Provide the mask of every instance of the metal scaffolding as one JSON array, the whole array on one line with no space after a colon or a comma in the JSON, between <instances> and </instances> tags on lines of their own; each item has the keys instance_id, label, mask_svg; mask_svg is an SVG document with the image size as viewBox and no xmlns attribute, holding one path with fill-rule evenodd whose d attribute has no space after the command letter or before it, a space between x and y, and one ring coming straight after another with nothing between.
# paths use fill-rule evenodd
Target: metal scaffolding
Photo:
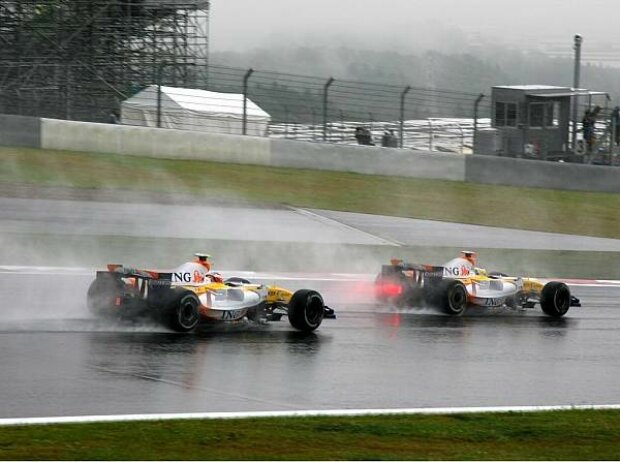
<instances>
[{"instance_id":1,"label":"metal scaffolding","mask_svg":"<svg viewBox=\"0 0 620 462\"><path fill-rule=\"evenodd\" d=\"M108 0L95 2L90 0L30 0L4 1L0 1L0 112L77 120L105 121L122 100L132 95L148 84L164 81L171 85L204 87L207 81L209 0Z\"/></svg>"}]
</instances>

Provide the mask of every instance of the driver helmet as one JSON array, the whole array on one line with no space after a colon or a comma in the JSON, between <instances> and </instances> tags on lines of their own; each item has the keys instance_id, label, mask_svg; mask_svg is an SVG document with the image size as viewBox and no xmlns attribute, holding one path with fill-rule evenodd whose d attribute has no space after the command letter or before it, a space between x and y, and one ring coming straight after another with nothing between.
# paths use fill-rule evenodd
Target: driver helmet
<instances>
[{"instance_id":1,"label":"driver helmet","mask_svg":"<svg viewBox=\"0 0 620 462\"><path fill-rule=\"evenodd\" d=\"M201 253L195 253L195 258L196 256L195 262L199 264L204 267L207 271L211 271L212 266L210 261L209 260L210 256L209 254Z\"/></svg>"},{"instance_id":2,"label":"driver helmet","mask_svg":"<svg viewBox=\"0 0 620 462\"><path fill-rule=\"evenodd\" d=\"M475 268L474 270L477 275L488 277L488 273L486 269L480 268Z\"/></svg>"},{"instance_id":3,"label":"driver helmet","mask_svg":"<svg viewBox=\"0 0 620 462\"><path fill-rule=\"evenodd\" d=\"M463 258L475 266L477 260L477 256L476 252L472 251L464 250L460 252L461 259L462 258Z\"/></svg>"},{"instance_id":4,"label":"driver helmet","mask_svg":"<svg viewBox=\"0 0 620 462\"><path fill-rule=\"evenodd\" d=\"M219 283L223 283L224 281L224 280L221 274L216 272L213 272L208 275L213 282Z\"/></svg>"}]
</instances>

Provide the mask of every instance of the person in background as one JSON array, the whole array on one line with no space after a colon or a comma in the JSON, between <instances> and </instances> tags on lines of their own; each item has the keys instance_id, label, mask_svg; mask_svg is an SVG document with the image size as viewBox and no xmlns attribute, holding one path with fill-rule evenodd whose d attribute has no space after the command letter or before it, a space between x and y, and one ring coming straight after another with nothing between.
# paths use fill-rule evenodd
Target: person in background
<instances>
[{"instance_id":1,"label":"person in background","mask_svg":"<svg viewBox=\"0 0 620 462\"><path fill-rule=\"evenodd\" d=\"M360 146L364 144L364 137L363 128L358 126L358 127L355 128L355 134L354 136Z\"/></svg>"},{"instance_id":2,"label":"person in background","mask_svg":"<svg viewBox=\"0 0 620 462\"><path fill-rule=\"evenodd\" d=\"M390 129L389 132L389 147L397 148L399 146L399 142L394 132L394 130Z\"/></svg>"},{"instance_id":3,"label":"person in background","mask_svg":"<svg viewBox=\"0 0 620 462\"><path fill-rule=\"evenodd\" d=\"M382 147L390 147L391 145L390 133L386 130L385 130L382 137L381 144Z\"/></svg>"},{"instance_id":4,"label":"person in background","mask_svg":"<svg viewBox=\"0 0 620 462\"><path fill-rule=\"evenodd\" d=\"M373 146L375 145L373 140L372 137L372 133L370 129L366 127L363 128L364 140L364 144L369 146Z\"/></svg>"},{"instance_id":5,"label":"person in background","mask_svg":"<svg viewBox=\"0 0 620 462\"><path fill-rule=\"evenodd\" d=\"M596 119L601 109L601 107L597 105L593 110L586 110L582 121L583 137L586 143L587 151L588 154L591 154L593 150L595 142L595 129Z\"/></svg>"},{"instance_id":6,"label":"person in background","mask_svg":"<svg viewBox=\"0 0 620 462\"><path fill-rule=\"evenodd\" d=\"M356 127L355 132L355 137L359 145L365 145L374 146L374 143L372 139L372 135L370 130L366 127Z\"/></svg>"},{"instance_id":7,"label":"person in background","mask_svg":"<svg viewBox=\"0 0 620 462\"><path fill-rule=\"evenodd\" d=\"M611 124L614 135L615 136L614 141L616 146L620 146L620 106L616 106L612 112L611 119Z\"/></svg>"},{"instance_id":8,"label":"person in background","mask_svg":"<svg viewBox=\"0 0 620 462\"><path fill-rule=\"evenodd\" d=\"M109 123L114 124L120 124L120 116L119 112L115 109L111 111L109 115Z\"/></svg>"}]
</instances>

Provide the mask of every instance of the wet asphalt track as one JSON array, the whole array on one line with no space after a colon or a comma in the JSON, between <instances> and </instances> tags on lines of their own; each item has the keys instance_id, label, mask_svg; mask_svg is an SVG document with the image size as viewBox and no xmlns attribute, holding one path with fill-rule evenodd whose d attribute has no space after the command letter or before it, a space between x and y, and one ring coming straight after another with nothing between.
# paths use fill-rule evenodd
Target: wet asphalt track
<instances>
[{"instance_id":1,"label":"wet asphalt track","mask_svg":"<svg viewBox=\"0 0 620 462\"><path fill-rule=\"evenodd\" d=\"M56 270L22 271L0 271L0 418L19 417L217 411L297 410L306 409L582 404L620 404L620 287L574 287L574 293L583 300L584 308L572 308L565 319L551 320L538 311L468 314L461 318L451 318L428 311L399 312L370 302L368 280L350 280L344 275L326 280L280 280L274 276L265 281L293 288L317 288L338 314L338 320L326 320L317 332L308 336L294 332L286 320L264 326L246 325L206 329L191 335L173 334L156 325L111 324L90 318L83 300L93 272ZM438 243L476 247L483 243L500 248L507 245L506 235L517 248L552 248L594 250L617 250L620 241L509 231L488 227L465 233L452 233L454 224L330 212L209 206L189 207L174 205L2 198L0 202L0 232L149 236L160 237L214 237L225 235L235 240L251 234L253 239L393 245L408 238L420 245ZM176 217L194 217L191 226L178 227ZM273 228L274 219L280 224L276 235ZM247 224L240 233L239 220ZM456 235L470 240L454 241Z\"/></svg>"},{"instance_id":2,"label":"wet asphalt track","mask_svg":"<svg viewBox=\"0 0 620 462\"><path fill-rule=\"evenodd\" d=\"M141 203L121 203L97 201L57 200L0 197L0 233L44 233L62 235L72 234L145 237L218 239L290 242L336 243L366 245L391 245L450 246L468 248L494 248L605 251L620 251L620 239L611 239L499 228L437 221L342 212L285 208L251 208L247 206L225 207L207 202L196 205Z\"/></svg>"},{"instance_id":3,"label":"wet asphalt track","mask_svg":"<svg viewBox=\"0 0 620 462\"><path fill-rule=\"evenodd\" d=\"M247 324L222 328L207 328L190 335L173 334L155 325L113 324L90 319L82 299L91 278L89 273L56 274L54 270L40 273L0 272L0 292L4 295L0 329L0 418L105 414L316 409L579 404L620 403L620 288L575 286L572 292L583 300L584 308L572 308L565 319L552 320L539 311L470 313L458 319L423 311L398 311L369 302L368 281L338 276L336 281L268 279L292 288L311 287L320 290L329 304L337 310L338 320L326 320L315 334L305 335L294 332L286 320L261 327ZM36 284L42 289L36 292L21 289Z\"/></svg>"}]
</instances>

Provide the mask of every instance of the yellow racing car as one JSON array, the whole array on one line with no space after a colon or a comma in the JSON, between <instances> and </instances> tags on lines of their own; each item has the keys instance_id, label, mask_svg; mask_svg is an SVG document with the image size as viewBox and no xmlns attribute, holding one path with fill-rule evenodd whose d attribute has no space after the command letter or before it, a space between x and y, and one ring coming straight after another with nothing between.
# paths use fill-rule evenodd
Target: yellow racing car
<instances>
[{"instance_id":1,"label":"yellow racing car","mask_svg":"<svg viewBox=\"0 0 620 462\"><path fill-rule=\"evenodd\" d=\"M146 316L155 319L176 332L190 332L197 328L200 322L213 323L236 323L245 319L256 322L277 321L283 316L287 316L291 326L300 331L309 332L318 328L324 318L335 318L334 311L325 305L320 294L313 290L302 289L294 292L281 287L254 284L247 280L235 277L224 280L218 273L213 273L203 254L197 254L198 259L184 264L170 272L164 272L134 269L118 265L108 265L107 271L98 271L95 279L90 285L87 295L87 304L93 315L123 319L139 319Z\"/></svg>"},{"instance_id":2,"label":"yellow racing car","mask_svg":"<svg viewBox=\"0 0 620 462\"><path fill-rule=\"evenodd\" d=\"M538 302L544 314L554 317L563 317L571 306L581 306L579 299L571 295L569 288L565 283L556 281L544 282L534 278L508 276L502 273L488 273L484 270L476 267L476 253L469 251L462 251L460 256L453 259L441 266L423 265L406 263L398 259L393 259L389 265L384 265L375 282L375 294L378 301L392 303L398 306L408 306L412 307L427 306L438 308L450 315L462 315L468 307L477 308L496 308L525 309L534 308Z\"/></svg>"}]
</instances>

